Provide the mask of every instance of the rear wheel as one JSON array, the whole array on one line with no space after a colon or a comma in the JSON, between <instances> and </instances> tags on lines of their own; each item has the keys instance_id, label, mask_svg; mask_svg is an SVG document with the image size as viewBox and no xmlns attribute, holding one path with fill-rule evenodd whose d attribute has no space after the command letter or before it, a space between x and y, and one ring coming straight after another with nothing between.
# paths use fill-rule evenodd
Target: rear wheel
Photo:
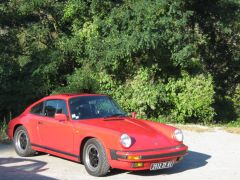
<instances>
[{"instance_id":1,"label":"rear wheel","mask_svg":"<svg viewBox=\"0 0 240 180\"><path fill-rule=\"evenodd\" d=\"M26 157L27 156L32 156L36 153L34 152L36 151L32 150L30 141L26 128L22 126L21 126L17 128L14 134L14 145L16 153L20 156Z\"/></svg>"},{"instance_id":2,"label":"rear wheel","mask_svg":"<svg viewBox=\"0 0 240 180\"><path fill-rule=\"evenodd\" d=\"M106 153L103 146L97 139L93 138L93 139L88 140L85 145L83 151L83 161L85 168L90 175L97 176L103 176L107 174L110 168L107 158Z\"/></svg>"}]
</instances>

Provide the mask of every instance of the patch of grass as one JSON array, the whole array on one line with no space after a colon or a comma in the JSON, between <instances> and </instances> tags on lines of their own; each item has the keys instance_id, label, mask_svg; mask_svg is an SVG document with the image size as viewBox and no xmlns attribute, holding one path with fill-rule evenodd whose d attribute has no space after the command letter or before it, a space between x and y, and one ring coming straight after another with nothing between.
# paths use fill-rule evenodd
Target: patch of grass
<instances>
[{"instance_id":1,"label":"patch of grass","mask_svg":"<svg viewBox=\"0 0 240 180\"><path fill-rule=\"evenodd\" d=\"M238 121L232 121L227 124L228 127L236 127L240 128L240 119L236 120Z\"/></svg>"},{"instance_id":2,"label":"patch of grass","mask_svg":"<svg viewBox=\"0 0 240 180\"><path fill-rule=\"evenodd\" d=\"M206 126L198 124L185 124L173 123L168 117L160 116L159 117L155 119L151 119L151 120L162 123L167 124L168 124L177 128L184 130L198 132L200 133L205 132L211 132L215 130L209 125L210 126Z\"/></svg>"},{"instance_id":3,"label":"patch of grass","mask_svg":"<svg viewBox=\"0 0 240 180\"><path fill-rule=\"evenodd\" d=\"M6 120L4 120L0 122L0 143L3 142L5 142L8 138L7 133L6 135L6 131L8 127Z\"/></svg>"},{"instance_id":4,"label":"patch of grass","mask_svg":"<svg viewBox=\"0 0 240 180\"><path fill-rule=\"evenodd\" d=\"M153 121L161 123L165 123L166 124L170 122L170 121L167 117L163 116L159 116L158 118L150 118L152 122ZM144 118L143 117L143 119L144 119Z\"/></svg>"},{"instance_id":5,"label":"patch of grass","mask_svg":"<svg viewBox=\"0 0 240 180\"><path fill-rule=\"evenodd\" d=\"M184 124L186 125L182 124L169 124L171 125L182 130L190 131L199 132L197 133L209 132L213 132L214 130L214 128L207 126L192 124Z\"/></svg>"},{"instance_id":6,"label":"patch of grass","mask_svg":"<svg viewBox=\"0 0 240 180\"><path fill-rule=\"evenodd\" d=\"M227 132L236 134L240 134L240 119L239 119L236 121L231 121L230 123L212 124L205 125L195 124L181 124L173 123L167 118L162 116L156 119L151 119L154 121L171 125L177 128L188 131L192 131L201 133L206 132L213 132L216 130L223 130Z\"/></svg>"},{"instance_id":7,"label":"patch of grass","mask_svg":"<svg viewBox=\"0 0 240 180\"><path fill-rule=\"evenodd\" d=\"M168 124L180 129L188 131L192 131L201 133L206 132L214 132L216 130L223 130L227 132L236 134L240 134L240 126L235 124L222 124L210 125L206 126L193 124Z\"/></svg>"},{"instance_id":8,"label":"patch of grass","mask_svg":"<svg viewBox=\"0 0 240 180\"><path fill-rule=\"evenodd\" d=\"M238 121L232 121L223 127L224 130L230 133L240 134L240 119L236 120Z\"/></svg>"}]
</instances>

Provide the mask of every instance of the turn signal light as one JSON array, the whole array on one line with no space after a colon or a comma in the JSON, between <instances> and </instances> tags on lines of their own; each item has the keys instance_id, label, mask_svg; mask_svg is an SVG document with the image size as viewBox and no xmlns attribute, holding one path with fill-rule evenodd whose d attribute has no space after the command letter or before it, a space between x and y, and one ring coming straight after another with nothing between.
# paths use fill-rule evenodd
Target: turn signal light
<instances>
[{"instance_id":1,"label":"turn signal light","mask_svg":"<svg viewBox=\"0 0 240 180\"><path fill-rule=\"evenodd\" d=\"M131 155L126 158L129 160L140 160L141 158L141 156L133 156Z\"/></svg>"},{"instance_id":2,"label":"turn signal light","mask_svg":"<svg viewBox=\"0 0 240 180\"><path fill-rule=\"evenodd\" d=\"M142 162L135 162L137 163L132 163L132 167L135 168L139 168L144 166L144 163Z\"/></svg>"}]
</instances>

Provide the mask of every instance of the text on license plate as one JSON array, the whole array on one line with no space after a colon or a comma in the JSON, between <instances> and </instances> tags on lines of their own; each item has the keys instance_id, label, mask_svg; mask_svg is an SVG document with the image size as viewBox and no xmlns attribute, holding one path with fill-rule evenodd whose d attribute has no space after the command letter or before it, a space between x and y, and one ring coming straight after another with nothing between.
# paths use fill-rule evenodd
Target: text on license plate
<instances>
[{"instance_id":1,"label":"text on license plate","mask_svg":"<svg viewBox=\"0 0 240 180\"><path fill-rule=\"evenodd\" d=\"M173 167L174 163L174 161L165 161L167 162L153 163L151 164L150 169L151 170L157 170L162 169L169 168Z\"/></svg>"}]
</instances>

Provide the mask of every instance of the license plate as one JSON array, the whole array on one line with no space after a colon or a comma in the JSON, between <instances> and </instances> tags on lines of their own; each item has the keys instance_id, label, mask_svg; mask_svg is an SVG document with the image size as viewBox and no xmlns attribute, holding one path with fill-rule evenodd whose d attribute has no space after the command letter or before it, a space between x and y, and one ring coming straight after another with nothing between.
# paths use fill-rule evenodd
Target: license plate
<instances>
[{"instance_id":1,"label":"license plate","mask_svg":"<svg viewBox=\"0 0 240 180\"><path fill-rule=\"evenodd\" d=\"M167 162L153 163L151 164L150 169L151 170L156 170L169 168L173 167L174 163L174 161L165 161Z\"/></svg>"}]
</instances>

